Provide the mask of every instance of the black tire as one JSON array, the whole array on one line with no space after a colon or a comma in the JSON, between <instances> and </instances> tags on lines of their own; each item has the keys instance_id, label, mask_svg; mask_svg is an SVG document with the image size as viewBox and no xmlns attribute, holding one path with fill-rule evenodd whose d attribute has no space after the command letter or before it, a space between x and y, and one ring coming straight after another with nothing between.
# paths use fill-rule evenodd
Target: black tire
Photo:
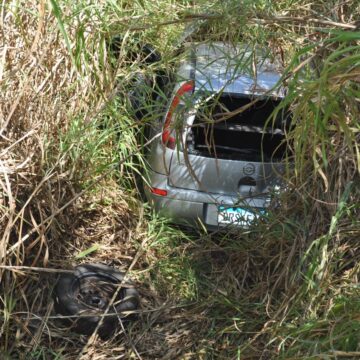
<instances>
[{"instance_id":1,"label":"black tire","mask_svg":"<svg viewBox=\"0 0 360 360\"><path fill-rule=\"evenodd\" d=\"M140 47L140 53L144 63L147 65L148 65L159 62L163 59L162 58L160 54L155 48L155 47L150 44L148 44L146 43Z\"/></svg>"},{"instance_id":2,"label":"black tire","mask_svg":"<svg viewBox=\"0 0 360 360\"><path fill-rule=\"evenodd\" d=\"M138 121L140 121L146 117L149 113L147 106L153 102L153 84L152 80L140 73L135 73L133 76L132 82L129 86L129 90L127 94L127 97L135 119Z\"/></svg>"},{"instance_id":3,"label":"black tire","mask_svg":"<svg viewBox=\"0 0 360 360\"><path fill-rule=\"evenodd\" d=\"M159 52L152 45L147 43L143 44L138 43L132 50L128 51L124 54L126 61L131 61L140 60L143 65L149 65L158 62L160 62L162 58ZM119 61L123 37L119 35L112 38L109 45L109 50L111 55L117 60Z\"/></svg>"},{"instance_id":4,"label":"black tire","mask_svg":"<svg viewBox=\"0 0 360 360\"><path fill-rule=\"evenodd\" d=\"M162 91L167 80L166 75L162 72L158 71L154 77L145 76L141 71L134 73L127 87L126 95L135 120L140 121L149 115L149 104L152 108L153 106L159 91ZM139 66L141 68L145 68L150 65L161 61L162 58L159 52L151 44L138 42L132 49L125 52L123 55L124 60L131 62L136 61L140 61ZM110 40L109 47L110 53L114 59L119 60L123 41L123 37L119 35L114 37Z\"/></svg>"},{"instance_id":5,"label":"black tire","mask_svg":"<svg viewBox=\"0 0 360 360\"><path fill-rule=\"evenodd\" d=\"M54 292L54 307L56 312L62 315L71 316L76 316L73 318L64 320L74 331L82 334L89 335L93 333L101 317L118 286L124 280L124 273L106 265L98 264L79 265L75 268L73 273L68 273L61 275L56 285ZM128 282L123 285L119 292L115 302L115 306L110 307L108 314L115 314L105 317L102 324L99 329L98 333L101 338L107 338L113 334L120 324L119 319L125 324L135 316L122 313L126 312L133 311L139 308L139 295L136 289ZM76 317L77 315L81 315L81 317Z\"/></svg>"}]
</instances>

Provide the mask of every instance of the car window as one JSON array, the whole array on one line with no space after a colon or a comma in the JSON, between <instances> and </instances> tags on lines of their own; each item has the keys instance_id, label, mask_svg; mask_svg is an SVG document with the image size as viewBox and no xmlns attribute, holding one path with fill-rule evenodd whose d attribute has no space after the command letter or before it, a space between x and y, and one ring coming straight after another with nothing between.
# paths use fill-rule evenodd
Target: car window
<instances>
[{"instance_id":1,"label":"car window","mask_svg":"<svg viewBox=\"0 0 360 360\"><path fill-rule=\"evenodd\" d=\"M283 116L278 116L274 123L268 120L274 110L279 104L280 100L268 98L255 100L249 97L245 97L233 96L225 94L216 99L201 103L196 112L187 141L189 152L203 156L222 158L237 159L252 161L263 161L280 160L284 155L286 151L286 145L284 141L285 135L284 133L286 121Z\"/></svg>"}]
</instances>

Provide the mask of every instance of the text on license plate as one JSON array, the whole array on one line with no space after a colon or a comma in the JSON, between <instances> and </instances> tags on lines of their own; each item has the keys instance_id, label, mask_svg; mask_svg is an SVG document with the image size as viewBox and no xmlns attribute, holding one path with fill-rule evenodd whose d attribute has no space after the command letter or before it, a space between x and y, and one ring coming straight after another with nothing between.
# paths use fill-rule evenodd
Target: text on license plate
<instances>
[{"instance_id":1,"label":"text on license plate","mask_svg":"<svg viewBox=\"0 0 360 360\"><path fill-rule=\"evenodd\" d=\"M261 215L265 214L265 210L261 209L259 210L259 214L246 209L238 207L230 207L220 206L218 209L218 224L233 224L242 226L249 225L256 219Z\"/></svg>"}]
</instances>

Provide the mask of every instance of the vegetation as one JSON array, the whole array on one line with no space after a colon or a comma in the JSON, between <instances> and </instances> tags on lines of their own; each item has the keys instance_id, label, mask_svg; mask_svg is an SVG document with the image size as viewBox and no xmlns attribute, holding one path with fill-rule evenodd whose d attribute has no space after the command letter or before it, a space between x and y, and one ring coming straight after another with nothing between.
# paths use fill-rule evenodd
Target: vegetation
<instances>
[{"instance_id":1,"label":"vegetation","mask_svg":"<svg viewBox=\"0 0 360 360\"><path fill-rule=\"evenodd\" d=\"M360 3L356 1L264 0L191 1L187 0L105 0L101 1L9 0L0 4L0 224L0 358L5 359L300 359L360 358L359 318L360 200L360 124ZM282 207L273 209L267 222L248 229L235 229L222 233L195 232L178 228L156 214L139 199L136 179L143 169L142 142L143 122L135 122L122 93L135 72L171 71L178 61L177 52L185 25L199 24L192 37L196 41L223 40L249 43L255 48L266 48L281 58L286 68L283 78L288 88L287 96L278 109L292 108L294 126L287 136L294 155L286 161L288 191L278 196ZM64 328L52 311L52 288L60 271L85 261L107 263L129 271L143 298L139 320L107 341L76 335ZM130 60L121 54L117 62L109 51L109 40L118 34L122 35L122 54L136 48L139 42L153 44L163 55L162 62L144 68L139 58Z\"/></svg>"}]
</instances>

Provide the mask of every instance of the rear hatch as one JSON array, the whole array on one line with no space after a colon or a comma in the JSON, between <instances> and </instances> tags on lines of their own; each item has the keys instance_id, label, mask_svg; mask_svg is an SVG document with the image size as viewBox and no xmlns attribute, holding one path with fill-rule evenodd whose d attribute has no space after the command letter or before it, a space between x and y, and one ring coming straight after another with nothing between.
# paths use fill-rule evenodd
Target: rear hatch
<instances>
[{"instance_id":1,"label":"rear hatch","mask_svg":"<svg viewBox=\"0 0 360 360\"><path fill-rule=\"evenodd\" d=\"M187 119L187 128L185 129L183 149L174 153L170 166L169 185L178 188L196 190L217 194L251 196L267 192L268 188L278 183L279 173L283 173L283 168L279 163L286 153L285 132L286 116L280 116L275 122L267 121L279 101L270 98L253 100L249 97L238 97L225 94L215 99L197 101L196 110Z\"/></svg>"}]
</instances>

